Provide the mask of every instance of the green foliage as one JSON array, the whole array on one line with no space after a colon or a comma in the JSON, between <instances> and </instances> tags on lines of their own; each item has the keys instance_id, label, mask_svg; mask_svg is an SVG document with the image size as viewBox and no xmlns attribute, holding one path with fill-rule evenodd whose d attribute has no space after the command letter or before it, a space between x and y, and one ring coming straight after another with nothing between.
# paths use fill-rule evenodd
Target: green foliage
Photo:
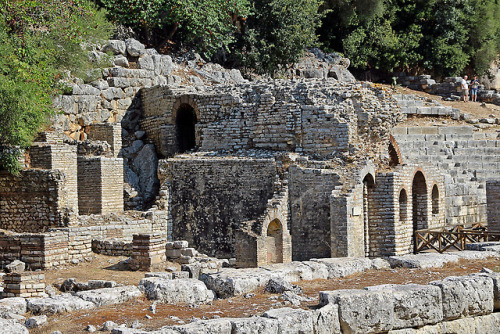
<instances>
[{"instance_id":1,"label":"green foliage","mask_svg":"<svg viewBox=\"0 0 500 334\"><path fill-rule=\"evenodd\" d=\"M111 25L106 21L104 13L97 11L91 3L81 0L68 1L42 0L14 1L2 0L0 11L0 80L0 145L2 149L1 162L3 168L15 173L19 170L16 157L20 154L22 148L29 146L34 136L42 129L51 113L51 97L58 92L60 78L63 71L71 71L76 74L85 74L91 67L87 52L81 45L92 43L104 38L108 38L111 30Z\"/></svg>"},{"instance_id":2,"label":"green foliage","mask_svg":"<svg viewBox=\"0 0 500 334\"><path fill-rule=\"evenodd\" d=\"M253 69L258 73L267 73L274 76L288 65L295 63L301 55L305 47L314 46L317 40L316 29L321 25L321 16L318 12L321 2L317 0L253 0L253 16L249 17L246 28L241 36L237 51L244 66Z\"/></svg>"},{"instance_id":3,"label":"green foliage","mask_svg":"<svg viewBox=\"0 0 500 334\"><path fill-rule=\"evenodd\" d=\"M479 74L486 73L491 62L500 52L500 3L495 0L327 0L325 7L333 10L326 17L324 27L320 30L321 40L330 50L342 50L351 60L352 66L362 69L373 68L391 71L396 69L417 72L423 67L437 75L458 75L467 67Z\"/></svg>"},{"instance_id":4,"label":"green foliage","mask_svg":"<svg viewBox=\"0 0 500 334\"><path fill-rule=\"evenodd\" d=\"M249 10L249 0L208 0L204 1L192 0L101 0L100 4L108 9L110 18L122 24L129 26L142 33L147 43L160 48L177 35L181 35L179 42L190 44L199 51L209 55L221 46L225 47L234 40L233 34L236 29L233 20L237 17L246 17Z\"/></svg>"}]
</instances>

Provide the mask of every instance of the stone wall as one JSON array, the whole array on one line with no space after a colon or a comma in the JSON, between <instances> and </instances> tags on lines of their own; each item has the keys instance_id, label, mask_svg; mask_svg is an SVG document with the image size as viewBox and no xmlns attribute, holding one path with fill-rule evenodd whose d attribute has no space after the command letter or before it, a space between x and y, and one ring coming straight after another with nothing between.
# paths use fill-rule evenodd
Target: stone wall
<instances>
[{"instance_id":1,"label":"stone wall","mask_svg":"<svg viewBox=\"0 0 500 334\"><path fill-rule=\"evenodd\" d=\"M84 215L89 214L104 214L112 212L122 212L124 208L123 195L123 159L119 158L93 157L81 156L78 159L78 175L79 179L78 186L79 213Z\"/></svg>"},{"instance_id":2,"label":"stone wall","mask_svg":"<svg viewBox=\"0 0 500 334\"><path fill-rule=\"evenodd\" d=\"M162 192L168 192L168 210L174 223L172 234L173 240L186 240L198 250L211 256L226 257L234 257L234 232L241 222L256 219L264 212L268 199L272 197L274 184L277 173L275 159L258 159L231 157L195 157L180 156L160 162L160 178L162 182Z\"/></svg>"},{"instance_id":3,"label":"stone wall","mask_svg":"<svg viewBox=\"0 0 500 334\"><path fill-rule=\"evenodd\" d=\"M114 157L118 157L119 152L122 148L122 129L120 124L116 123L101 123L97 124L92 124L87 127L88 137L89 140L100 141L106 141L111 147L112 152Z\"/></svg>"},{"instance_id":4,"label":"stone wall","mask_svg":"<svg viewBox=\"0 0 500 334\"><path fill-rule=\"evenodd\" d=\"M486 183L487 205L488 229L491 230L500 231L500 180L488 180Z\"/></svg>"},{"instance_id":5,"label":"stone wall","mask_svg":"<svg viewBox=\"0 0 500 334\"><path fill-rule=\"evenodd\" d=\"M65 176L61 171L55 170L33 170L23 170L18 177L4 172L0 174L0 228L18 232L39 232L46 231L52 227L58 227L67 226L72 208L67 206L66 196L73 196L66 193L67 185L67 181Z\"/></svg>"}]
</instances>

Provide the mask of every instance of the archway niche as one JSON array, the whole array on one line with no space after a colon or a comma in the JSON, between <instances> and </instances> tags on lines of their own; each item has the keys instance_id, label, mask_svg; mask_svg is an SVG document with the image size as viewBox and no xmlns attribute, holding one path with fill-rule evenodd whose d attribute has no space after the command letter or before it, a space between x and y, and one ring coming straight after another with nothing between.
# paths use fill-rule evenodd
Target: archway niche
<instances>
[{"instance_id":1,"label":"archway niche","mask_svg":"<svg viewBox=\"0 0 500 334\"><path fill-rule=\"evenodd\" d=\"M267 260L267 264L279 263L283 263L283 230L281 222L277 219L273 219L275 220L271 221L267 229L267 235L265 243L266 244Z\"/></svg>"},{"instance_id":2,"label":"archway niche","mask_svg":"<svg viewBox=\"0 0 500 334\"><path fill-rule=\"evenodd\" d=\"M400 191L399 200L399 218L400 222L406 222L406 221L408 217L408 202L407 193L405 189L403 189Z\"/></svg>"},{"instance_id":3,"label":"archway niche","mask_svg":"<svg viewBox=\"0 0 500 334\"><path fill-rule=\"evenodd\" d=\"M439 191L437 185L434 185L432 191L432 214L435 215L439 214Z\"/></svg>"},{"instance_id":4,"label":"archway niche","mask_svg":"<svg viewBox=\"0 0 500 334\"><path fill-rule=\"evenodd\" d=\"M426 182L425 177L421 171L418 171L415 175L412 184L412 207L413 229L412 233L413 237L413 243L415 246L415 230L428 229L428 203L427 186Z\"/></svg>"},{"instance_id":5,"label":"archway niche","mask_svg":"<svg viewBox=\"0 0 500 334\"><path fill-rule=\"evenodd\" d=\"M177 111L175 120L176 128L177 152L182 153L194 149L196 145L195 124L197 123L197 119L195 111L193 107L186 103L180 105Z\"/></svg>"},{"instance_id":6,"label":"archway niche","mask_svg":"<svg viewBox=\"0 0 500 334\"><path fill-rule=\"evenodd\" d=\"M373 192L375 184L374 182L374 178L371 174L367 174L363 180L363 218L364 240L364 252L366 257L370 256L370 247L373 231L371 231L370 221L372 216L372 206L371 204L373 196Z\"/></svg>"},{"instance_id":7,"label":"archway niche","mask_svg":"<svg viewBox=\"0 0 500 334\"><path fill-rule=\"evenodd\" d=\"M389 165L392 167L396 166L400 164L400 159L397 151L393 144L394 143L390 143L388 148L389 158Z\"/></svg>"}]
</instances>

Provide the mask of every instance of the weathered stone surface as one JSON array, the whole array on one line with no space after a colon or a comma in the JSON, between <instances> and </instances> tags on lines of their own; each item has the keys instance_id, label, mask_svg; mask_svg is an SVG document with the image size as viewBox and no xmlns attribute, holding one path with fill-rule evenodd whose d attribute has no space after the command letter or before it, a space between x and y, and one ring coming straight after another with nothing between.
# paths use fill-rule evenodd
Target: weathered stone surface
<instances>
[{"instance_id":1,"label":"weathered stone surface","mask_svg":"<svg viewBox=\"0 0 500 334\"><path fill-rule=\"evenodd\" d=\"M285 308L276 309L270 310L264 313L263 316L264 317L278 320L279 328L279 333L298 333L296 334L303 333L305 334L308 333L314 334L314 320L313 313L311 312L300 309Z\"/></svg>"},{"instance_id":2,"label":"weathered stone surface","mask_svg":"<svg viewBox=\"0 0 500 334\"><path fill-rule=\"evenodd\" d=\"M412 284L404 285L389 284L369 287L366 290L375 291L388 291L394 298L394 329L401 328L414 327L437 323L443 320L443 315L441 291L437 286Z\"/></svg>"},{"instance_id":3,"label":"weathered stone surface","mask_svg":"<svg viewBox=\"0 0 500 334\"><path fill-rule=\"evenodd\" d=\"M465 251L455 252L452 254L457 256L461 259L474 260L478 260L487 259L491 257L499 257L500 254L496 252L488 251L474 251L470 250L472 251Z\"/></svg>"},{"instance_id":4,"label":"weathered stone surface","mask_svg":"<svg viewBox=\"0 0 500 334\"><path fill-rule=\"evenodd\" d=\"M24 272L25 268L25 263L21 261L17 260L12 261L12 262L5 266L5 269L7 273L19 273Z\"/></svg>"},{"instance_id":5,"label":"weathered stone surface","mask_svg":"<svg viewBox=\"0 0 500 334\"><path fill-rule=\"evenodd\" d=\"M125 40L125 43L128 54L133 57L137 57L141 55L143 53L145 49L145 45L138 41L138 40L131 38Z\"/></svg>"},{"instance_id":6,"label":"weathered stone surface","mask_svg":"<svg viewBox=\"0 0 500 334\"><path fill-rule=\"evenodd\" d=\"M388 260L393 268L399 267L410 268L417 268L421 269L441 267L448 263L454 263L458 261L459 257L455 255L449 254L419 253L421 254L413 254L398 256L391 256Z\"/></svg>"},{"instance_id":7,"label":"weathered stone surface","mask_svg":"<svg viewBox=\"0 0 500 334\"><path fill-rule=\"evenodd\" d=\"M68 312L79 310L90 309L95 308L96 305L92 302L86 301L76 296L74 296L68 293L64 293L55 297L41 298L36 298L28 299L27 304L27 309L34 314L52 314Z\"/></svg>"},{"instance_id":8,"label":"weathered stone surface","mask_svg":"<svg viewBox=\"0 0 500 334\"><path fill-rule=\"evenodd\" d=\"M489 277L477 276L453 276L445 278L444 280L431 282L430 284L437 286L441 289L442 294L443 316L445 320L455 319L462 316L477 315L483 315L493 312L494 302L493 280Z\"/></svg>"},{"instance_id":9,"label":"weathered stone surface","mask_svg":"<svg viewBox=\"0 0 500 334\"><path fill-rule=\"evenodd\" d=\"M334 291L324 291L320 292L320 305L325 305L330 303L338 305L339 309L339 317L341 328L343 333L356 333L363 334L384 332L392 329L394 320L394 300L390 293L383 291L353 290L338 290Z\"/></svg>"},{"instance_id":10,"label":"weathered stone surface","mask_svg":"<svg viewBox=\"0 0 500 334\"><path fill-rule=\"evenodd\" d=\"M210 290L208 290L206 285L203 282L196 279L178 279L172 280L155 277L142 279L140 283L140 287L145 293L148 299L158 300L164 303L173 304L193 304L206 303L212 301L214 298L214 293Z\"/></svg>"},{"instance_id":11,"label":"weathered stone surface","mask_svg":"<svg viewBox=\"0 0 500 334\"><path fill-rule=\"evenodd\" d=\"M372 261L367 258L323 258L321 259L311 259L314 261L321 263L327 266L328 272L328 278L338 278L347 276L355 273L362 272L368 270L372 268Z\"/></svg>"},{"instance_id":12,"label":"weathered stone surface","mask_svg":"<svg viewBox=\"0 0 500 334\"><path fill-rule=\"evenodd\" d=\"M47 324L48 323L46 315L42 315L40 316L36 316L28 318L25 322L25 326L30 329L41 327Z\"/></svg>"},{"instance_id":13,"label":"weathered stone surface","mask_svg":"<svg viewBox=\"0 0 500 334\"><path fill-rule=\"evenodd\" d=\"M260 317L252 317L250 318L238 318L230 319L232 327L232 334L279 334L279 321L275 319Z\"/></svg>"},{"instance_id":14,"label":"weathered stone surface","mask_svg":"<svg viewBox=\"0 0 500 334\"><path fill-rule=\"evenodd\" d=\"M280 294L286 291L291 291L297 293L301 293L302 289L298 286L292 284L288 282L281 278L271 278L267 283L265 289L265 291L272 293L278 293Z\"/></svg>"},{"instance_id":15,"label":"weathered stone surface","mask_svg":"<svg viewBox=\"0 0 500 334\"><path fill-rule=\"evenodd\" d=\"M232 326L230 321L226 319L213 319L215 320L198 321L188 324L180 326L176 326L166 327L174 330L182 334L232 334Z\"/></svg>"},{"instance_id":16,"label":"weathered stone surface","mask_svg":"<svg viewBox=\"0 0 500 334\"><path fill-rule=\"evenodd\" d=\"M340 334L341 332L340 323L339 318L338 305L334 304L328 304L313 312L314 328L314 334Z\"/></svg>"},{"instance_id":17,"label":"weathered stone surface","mask_svg":"<svg viewBox=\"0 0 500 334\"><path fill-rule=\"evenodd\" d=\"M94 290L84 291L76 293L77 296L86 301L92 302L98 307L102 306L122 303L126 301L140 297L143 293L135 286L126 286L124 287L106 288Z\"/></svg>"},{"instance_id":18,"label":"weathered stone surface","mask_svg":"<svg viewBox=\"0 0 500 334\"><path fill-rule=\"evenodd\" d=\"M0 319L0 325L1 333L4 334L29 334L29 332L27 328L21 324L14 320Z\"/></svg>"},{"instance_id":19,"label":"weathered stone surface","mask_svg":"<svg viewBox=\"0 0 500 334\"><path fill-rule=\"evenodd\" d=\"M493 281L494 301L494 309L496 310L500 309L500 273L493 272L491 273L485 273L473 274L479 276L488 277L492 279Z\"/></svg>"},{"instance_id":20,"label":"weathered stone surface","mask_svg":"<svg viewBox=\"0 0 500 334\"><path fill-rule=\"evenodd\" d=\"M134 166L140 181L139 184L142 196L146 202L153 200L155 198L157 190L159 186L159 181L157 175L157 170L158 160L155 149L154 145L148 144L141 149L134 160Z\"/></svg>"},{"instance_id":21,"label":"weathered stone surface","mask_svg":"<svg viewBox=\"0 0 500 334\"><path fill-rule=\"evenodd\" d=\"M219 298L226 298L251 292L260 287L264 286L270 278L270 272L260 268L255 269L222 269L219 273L203 275L202 279L210 290L214 290Z\"/></svg>"},{"instance_id":22,"label":"weathered stone surface","mask_svg":"<svg viewBox=\"0 0 500 334\"><path fill-rule=\"evenodd\" d=\"M25 314L27 310L26 300L23 298L19 297L15 297L13 298L8 298L0 299L0 316L1 318L3 313L11 313L21 315Z\"/></svg>"},{"instance_id":23,"label":"weathered stone surface","mask_svg":"<svg viewBox=\"0 0 500 334\"><path fill-rule=\"evenodd\" d=\"M110 40L102 49L101 51L105 53L112 52L110 53L116 54L120 54L125 55L126 53L126 45L124 41L116 40Z\"/></svg>"}]
</instances>

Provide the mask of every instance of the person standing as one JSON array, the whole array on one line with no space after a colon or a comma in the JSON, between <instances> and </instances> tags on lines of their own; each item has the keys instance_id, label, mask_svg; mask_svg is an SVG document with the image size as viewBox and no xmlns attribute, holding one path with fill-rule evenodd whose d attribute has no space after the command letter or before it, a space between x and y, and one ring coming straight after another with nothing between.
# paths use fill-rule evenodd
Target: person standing
<instances>
[{"instance_id":1,"label":"person standing","mask_svg":"<svg viewBox=\"0 0 500 334\"><path fill-rule=\"evenodd\" d=\"M468 77L466 74L462 80L461 84L463 97L463 101L466 102L468 101L469 93L469 89L467 81Z\"/></svg>"},{"instance_id":2,"label":"person standing","mask_svg":"<svg viewBox=\"0 0 500 334\"><path fill-rule=\"evenodd\" d=\"M471 101L476 102L477 102L477 94L479 86L479 82L476 75L475 77L474 75L474 79L471 83Z\"/></svg>"}]
</instances>

